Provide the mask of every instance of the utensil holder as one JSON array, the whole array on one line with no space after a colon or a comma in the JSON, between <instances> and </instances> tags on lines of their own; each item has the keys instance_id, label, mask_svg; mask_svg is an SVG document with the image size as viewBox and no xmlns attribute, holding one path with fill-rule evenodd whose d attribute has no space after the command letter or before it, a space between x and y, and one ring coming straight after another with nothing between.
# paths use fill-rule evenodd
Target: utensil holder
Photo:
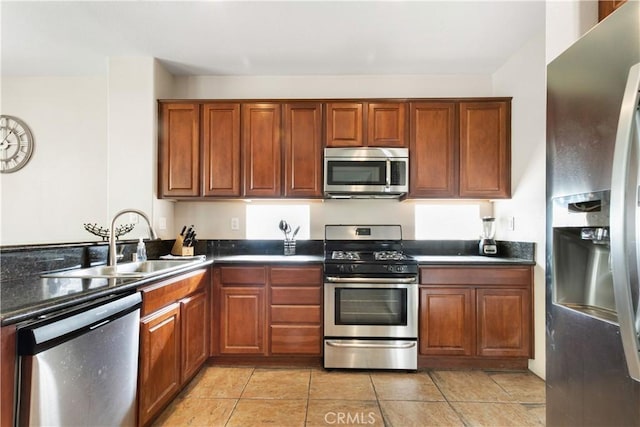
<instances>
[{"instance_id":1,"label":"utensil holder","mask_svg":"<svg viewBox=\"0 0 640 427\"><path fill-rule=\"evenodd\" d=\"M183 236L178 235L170 253L175 256L194 256L194 247L189 247L183 246L184 241Z\"/></svg>"},{"instance_id":2,"label":"utensil holder","mask_svg":"<svg viewBox=\"0 0 640 427\"><path fill-rule=\"evenodd\" d=\"M286 240L284 242L284 254L285 256L294 255L296 254L296 241Z\"/></svg>"}]
</instances>

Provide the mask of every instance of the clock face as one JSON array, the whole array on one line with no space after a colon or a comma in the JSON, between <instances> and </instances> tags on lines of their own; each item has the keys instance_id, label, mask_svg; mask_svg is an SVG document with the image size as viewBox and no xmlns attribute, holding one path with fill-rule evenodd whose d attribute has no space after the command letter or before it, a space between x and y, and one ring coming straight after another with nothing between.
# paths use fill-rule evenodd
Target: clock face
<instances>
[{"instance_id":1,"label":"clock face","mask_svg":"<svg viewBox=\"0 0 640 427\"><path fill-rule=\"evenodd\" d=\"M26 124L18 118L10 116L2 115L0 118L0 173L9 173L14 172L24 167L29 160L33 150L33 138L30 130Z\"/></svg>"}]
</instances>

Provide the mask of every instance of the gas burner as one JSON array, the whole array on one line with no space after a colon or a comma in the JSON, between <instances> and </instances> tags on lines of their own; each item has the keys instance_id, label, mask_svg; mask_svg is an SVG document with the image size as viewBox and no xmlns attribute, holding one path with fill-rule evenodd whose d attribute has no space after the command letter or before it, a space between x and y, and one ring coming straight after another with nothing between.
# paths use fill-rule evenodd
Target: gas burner
<instances>
[{"instance_id":1,"label":"gas burner","mask_svg":"<svg viewBox=\"0 0 640 427\"><path fill-rule=\"evenodd\" d=\"M354 261L360 260L360 255L358 252L350 251L333 251L332 253L332 257L330 258L337 260L356 260Z\"/></svg>"},{"instance_id":2,"label":"gas burner","mask_svg":"<svg viewBox=\"0 0 640 427\"><path fill-rule=\"evenodd\" d=\"M404 254L400 251L396 251L392 250L393 251L378 251L374 252L374 259L377 260L403 260L406 258Z\"/></svg>"}]
</instances>

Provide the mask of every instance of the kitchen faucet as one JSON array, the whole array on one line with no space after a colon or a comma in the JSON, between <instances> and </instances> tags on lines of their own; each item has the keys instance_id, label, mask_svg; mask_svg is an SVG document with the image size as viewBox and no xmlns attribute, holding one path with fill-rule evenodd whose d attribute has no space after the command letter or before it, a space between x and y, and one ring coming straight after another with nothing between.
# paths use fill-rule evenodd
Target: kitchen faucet
<instances>
[{"instance_id":1,"label":"kitchen faucet","mask_svg":"<svg viewBox=\"0 0 640 427\"><path fill-rule=\"evenodd\" d=\"M112 219L110 228L109 233L109 251L108 266L112 266L115 269L117 261L116 251L115 234L115 222L117 218L126 213L135 213L139 215L144 218L148 225L149 231L149 236L152 241L158 238L152 226L149 218L143 211L135 209L124 209L124 210L117 212Z\"/></svg>"}]
</instances>

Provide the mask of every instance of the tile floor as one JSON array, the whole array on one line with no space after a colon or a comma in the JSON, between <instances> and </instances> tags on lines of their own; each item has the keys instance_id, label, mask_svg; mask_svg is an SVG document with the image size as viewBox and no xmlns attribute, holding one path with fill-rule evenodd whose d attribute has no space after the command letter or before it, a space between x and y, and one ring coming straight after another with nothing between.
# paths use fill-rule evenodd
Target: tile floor
<instances>
[{"instance_id":1,"label":"tile floor","mask_svg":"<svg viewBox=\"0 0 640 427\"><path fill-rule=\"evenodd\" d=\"M264 368L211 366L204 368L160 416L153 426L223 426L227 427L270 426L278 427L301 426L334 426L357 425L397 427L414 426L545 426L545 388L543 380L529 372L515 372L468 370L422 370L416 373L376 371L326 371L320 368Z\"/></svg>"}]
</instances>

